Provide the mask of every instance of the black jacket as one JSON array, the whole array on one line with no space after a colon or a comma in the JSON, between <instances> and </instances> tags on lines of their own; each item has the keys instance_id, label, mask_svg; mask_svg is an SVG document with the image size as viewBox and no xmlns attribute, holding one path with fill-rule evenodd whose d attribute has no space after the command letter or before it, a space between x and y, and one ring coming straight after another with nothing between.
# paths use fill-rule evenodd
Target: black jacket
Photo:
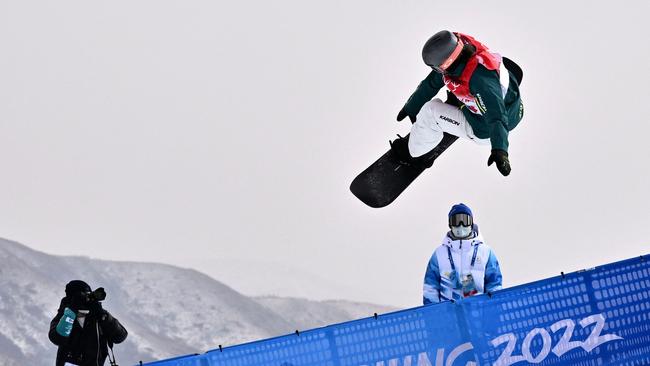
<instances>
[{"instance_id":1,"label":"black jacket","mask_svg":"<svg viewBox=\"0 0 650 366\"><path fill-rule=\"evenodd\" d=\"M127 330L109 313L104 311L100 314L93 314L92 312L86 316L83 329L80 325L79 322L75 320L72 331L69 337L64 337L57 333L56 328L64 312L65 307L70 307L68 298L63 298L57 314L50 323L49 338L51 342L58 346L56 362L56 366L62 366L67 362L82 366L103 366L108 354L108 348L107 343L116 344L123 342L127 336Z\"/></svg>"}]
</instances>

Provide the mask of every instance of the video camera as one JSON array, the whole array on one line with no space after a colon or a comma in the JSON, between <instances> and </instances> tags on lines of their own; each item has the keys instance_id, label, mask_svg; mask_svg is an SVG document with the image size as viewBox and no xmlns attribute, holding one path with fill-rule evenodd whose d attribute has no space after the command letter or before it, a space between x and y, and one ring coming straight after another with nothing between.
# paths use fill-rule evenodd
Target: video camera
<instances>
[{"instance_id":1,"label":"video camera","mask_svg":"<svg viewBox=\"0 0 650 366\"><path fill-rule=\"evenodd\" d=\"M90 292L87 292L83 294L84 298L84 302L87 304L104 301L106 298L106 293L103 287L100 287L95 290Z\"/></svg>"}]
</instances>

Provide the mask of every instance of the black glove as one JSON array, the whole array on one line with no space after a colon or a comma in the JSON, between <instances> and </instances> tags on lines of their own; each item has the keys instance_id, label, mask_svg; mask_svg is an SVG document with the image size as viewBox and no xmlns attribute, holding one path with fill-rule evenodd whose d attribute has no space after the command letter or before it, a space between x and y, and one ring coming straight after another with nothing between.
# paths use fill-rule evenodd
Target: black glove
<instances>
[{"instance_id":1,"label":"black glove","mask_svg":"<svg viewBox=\"0 0 650 366\"><path fill-rule=\"evenodd\" d=\"M101 319L106 313L106 312L103 308L101 302L97 301L93 301L95 302L91 302L88 306L90 313L97 317L99 319Z\"/></svg>"},{"instance_id":2,"label":"black glove","mask_svg":"<svg viewBox=\"0 0 650 366\"><path fill-rule=\"evenodd\" d=\"M408 116L412 124L416 122L416 116L411 114L406 110L406 106L404 106L400 111L397 116L397 121L401 121L406 117Z\"/></svg>"},{"instance_id":3,"label":"black glove","mask_svg":"<svg viewBox=\"0 0 650 366\"><path fill-rule=\"evenodd\" d=\"M508 154L506 151L498 149L493 149L488 160L488 166L492 165L492 163L496 163L496 167L503 176L507 176L511 173L511 168L510 163L508 158Z\"/></svg>"}]
</instances>

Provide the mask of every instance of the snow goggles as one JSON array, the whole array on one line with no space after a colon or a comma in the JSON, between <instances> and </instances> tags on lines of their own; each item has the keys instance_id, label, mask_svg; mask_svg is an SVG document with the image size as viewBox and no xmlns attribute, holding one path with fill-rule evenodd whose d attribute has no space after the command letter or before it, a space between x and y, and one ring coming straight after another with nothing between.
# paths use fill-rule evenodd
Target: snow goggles
<instances>
[{"instance_id":1,"label":"snow goggles","mask_svg":"<svg viewBox=\"0 0 650 366\"><path fill-rule=\"evenodd\" d=\"M438 67L437 65L431 66L434 70L441 74L445 74L447 70L459 56L463 49L464 45L463 41L458 36L458 42L455 48L445 61L443 61Z\"/></svg>"},{"instance_id":2,"label":"snow goggles","mask_svg":"<svg viewBox=\"0 0 650 366\"><path fill-rule=\"evenodd\" d=\"M472 216L467 214L461 213L457 214L455 214L450 217L449 218L449 226L452 227L465 226L465 227L474 225L473 224L473 220Z\"/></svg>"}]
</instances>

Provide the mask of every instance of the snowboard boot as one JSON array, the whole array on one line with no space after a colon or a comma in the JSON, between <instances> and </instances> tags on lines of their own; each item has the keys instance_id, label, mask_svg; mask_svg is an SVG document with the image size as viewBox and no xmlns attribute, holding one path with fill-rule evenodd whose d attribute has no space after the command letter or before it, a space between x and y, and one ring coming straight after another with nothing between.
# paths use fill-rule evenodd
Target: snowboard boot
<instances>
[{"instance_id":1,"label":"snowboard boot","mask_svg":"<svg viewBox=\"0 0 650 366\"><path fill-rule=\"evenodd\" d=\"M399 164L407 166L412 166L420 168L426 169L432 166L434 159L431 158L434 152L435 148L430 152L421 156L416 158L411 156L408 148L408 144L409 136L403 137L402 138L399 134L397 139L393 141L389 141L391 148L392 153L393 151L393 156Z\"/></svg>"},{"instance_id":2,"label":"snowboard boot","mask_svg":"<svg viewBox=\"0 0 650 366\"><path fill-rule=\"evenodd\" d=\"M408 137L403 137L397 134L398 138L394 140L389 142L393 158L397 162L402 165L411 166L413 158L410 154L408 148Z\"/></svg>"}]
</instances>

